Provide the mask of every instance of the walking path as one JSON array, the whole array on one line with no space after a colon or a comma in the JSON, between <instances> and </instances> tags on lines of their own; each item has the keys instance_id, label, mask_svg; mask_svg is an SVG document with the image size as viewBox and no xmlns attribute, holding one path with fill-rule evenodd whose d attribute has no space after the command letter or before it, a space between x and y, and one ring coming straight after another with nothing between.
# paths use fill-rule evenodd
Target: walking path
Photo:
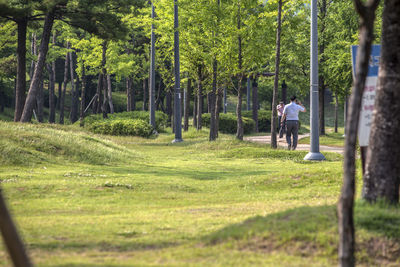
<instances>
[{"instance_id":1,"label":"walking path","mask_svg":"<svg viewBox=\"0 0 400 267\"><path fill-rule=\"evenodd\" d=\"M266 136L253 136L245 137L244 140L252 142L255 142L265 144L270 144L271 142L271 137L269 134ZM320 145L320 151L322 152L326 151L327 152L333 152L343 154L344 150L343 147L335 147ZM284 136L283 138L279 138L277 139L278 143L278 147L285 148L287 148L286 137ZM308 144L298 144L297 146L297 150L308 151L310 150L310 145ZM299 141L301 139L309 136L309 134L305 134L303 135L299 135L298 137Z\"/></svg>"}]
</instances>

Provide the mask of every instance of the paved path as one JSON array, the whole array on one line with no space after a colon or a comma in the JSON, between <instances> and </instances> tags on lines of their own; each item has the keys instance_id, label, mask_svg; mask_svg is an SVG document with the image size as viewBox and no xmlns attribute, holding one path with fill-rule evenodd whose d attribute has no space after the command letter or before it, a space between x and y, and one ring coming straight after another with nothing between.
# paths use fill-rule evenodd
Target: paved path
<instances>
[{"instance_id":1,"label":"paved path","mask_svg":"<svg viewBox=\"0 0 400 267\"><path fill-rule=\"evenodd\" d=\"M271 135L266 135L268 136L253 136L245 137L244 140L254 142L265 144L270 144L271 140ZM341 147L333 147L320 145L320 151L323 152L323 151L330 152L334 152L338 153L343 154L343 148ZM286 138L285 136L282 138L278 138L278 147L285 148L287 148ZM297 150L308 151L310 150L310 145L308 144L298 144L297 146ZM301 139L309 136L309 134L305 134L303 135L299 135L299 140Z\"/></svg>"}]
</instances>

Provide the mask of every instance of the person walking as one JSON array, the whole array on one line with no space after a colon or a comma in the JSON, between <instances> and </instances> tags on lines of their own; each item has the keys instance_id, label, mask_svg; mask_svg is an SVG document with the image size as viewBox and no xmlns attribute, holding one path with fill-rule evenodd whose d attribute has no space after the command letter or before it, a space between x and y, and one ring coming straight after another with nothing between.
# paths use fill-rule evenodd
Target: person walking
<instances>
[{"instance_id":1,"label":"person walking","mask_svg":"<svg viewBox=\"0 0 400 267\"><path fill-rule=\"evenodd\" d=\"M281 125L283 125L286 118L286 138L288 146L288 150L295 150L297 146L298 136L299 124L299 120L298 116L299 112L306 112L306 109L299 100L298 102L296 96L292 96L290 99L291 103L285 106L283 111L283 115L281 119ZM291 137L293 134L293 141L292 143Z\"/></svg>"},{"instance_id":2,"label":"person walking","mask_svg":"<svg viewBox=\"0 0 400 267\"><path fill-rule=\"evenodd\" d=\"M285 131L285 123L281 124L283 113L284 108L285 106L283 101L280 101L276 108L277 109L278 117L278 128L279 138L282 138Z\"/></svg>"}]
</instances>

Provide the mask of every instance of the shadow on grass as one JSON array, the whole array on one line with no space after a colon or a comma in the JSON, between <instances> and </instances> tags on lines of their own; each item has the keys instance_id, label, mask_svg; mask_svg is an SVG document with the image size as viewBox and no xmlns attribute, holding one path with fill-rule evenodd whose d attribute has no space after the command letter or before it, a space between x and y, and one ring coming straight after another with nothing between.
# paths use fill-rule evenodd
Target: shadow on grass
<instances>
[{"instance_id":1,"label":"shadow on grass","mask_svg":"<svg viewBox=\"0 0 400 267\"><path fill-rule=\"evenodd\" d=\"M93 250L91 249L102 251L117 252L136 251L157 250L179 246L181 244L174 242L159 241L149 242L135 242L135 240L126 241L120 242L106 242L108 241L94 242L86 241L82 240L82 242L70 242L63 240L65 241L52 241L40 243L31 243L27 245L31 249L39 249L48 251L61 249L66 250Z\"/></svg>"},{"instance_id":2,"label":"shadow on grass","mask_svg":"<svg viewBox=\"0 0 400 267\"><path fill-rule=\"evenodd\" d=\"M337 260L338 232L336 206L319 206L313 207L305 206L265 216L259 216L247 219L241 223L228 226L203 238L204 242L208 245L213 245L226 243L232 245L240 250L260 251L270 253L277 250L282 250L289 254L311 257L316 256L322 256L333 262ZM378 265L398 262L400 258L400 212L400 207L385 207L381 205L371 205L358 201L355 208L355 221L358 261Z\"/></svg>"}]
</instances>

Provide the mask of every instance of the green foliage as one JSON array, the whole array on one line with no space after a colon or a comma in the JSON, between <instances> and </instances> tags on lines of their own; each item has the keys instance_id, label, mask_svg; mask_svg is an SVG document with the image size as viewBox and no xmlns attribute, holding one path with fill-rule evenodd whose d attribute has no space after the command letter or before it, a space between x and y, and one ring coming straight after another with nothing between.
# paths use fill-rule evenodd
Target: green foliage
<instances>
[{"instance_id":1,"label":"green foliage","mask_svg":"<svg viewBox=\"0 0 400 267\"><path fill-rule=\"evenodd\" d=\"M88 130L98 134L102 134L120 136L128 136L151 137L153 130L152 126L148 123L142 120L138 119L123 119L125 120L117 119L112 120L100 121L92 123Z\"/></svg>"},{"instance_id":2,"label":"green foliage","mask_svg":"<svg viewBox=\"0 0 400 267\"><path fill-rule=\"evenodd\" d=\"M234 134L236 133L237 129L237 118L235 114L231 113L220 113L219 118L219 131L223 133ZM242 118L243 122L244 134L248 134L254 131L255 124L253 120L251 118L243 117ZM211 114L207 113L202 115L202 121L204 126L209 127L210 123L210 115Z\"/></svg>"},{"instance_id":3,"label":"green foliage","mask_svg":"<svg viewBox=\"0 0 400 267\"><path fill-rule=\"evenodd\" d=\"M149 121L149 112L147 111L133 111L129 112L125 112L110 114L108 114L108 118L104 121L123 120L141 120L146 122ZM167 125L168 119L168 118L166 114L160 111L156 111L155 116L156 114L156 129L158 132L162 132ZM92 124L95 123L103 121L103 115L101 114L95 114L93 115L87 116L84 120L84 125L87 127L91 127Z\"/></svg>"},{"instance_id":4,"label":"green foliage","mask_svg":"<svg viewBox=\"0 0 400 267\"><path fill-rule=\"evenodd\" d=\"M270 132L271 128L271 117L272 111L268 110L258 110L258 124L259 132ZM252 119L252 111L243 111L242 113L243 117L245 117L251 119Z\"/></svg>"}]
</instances>

